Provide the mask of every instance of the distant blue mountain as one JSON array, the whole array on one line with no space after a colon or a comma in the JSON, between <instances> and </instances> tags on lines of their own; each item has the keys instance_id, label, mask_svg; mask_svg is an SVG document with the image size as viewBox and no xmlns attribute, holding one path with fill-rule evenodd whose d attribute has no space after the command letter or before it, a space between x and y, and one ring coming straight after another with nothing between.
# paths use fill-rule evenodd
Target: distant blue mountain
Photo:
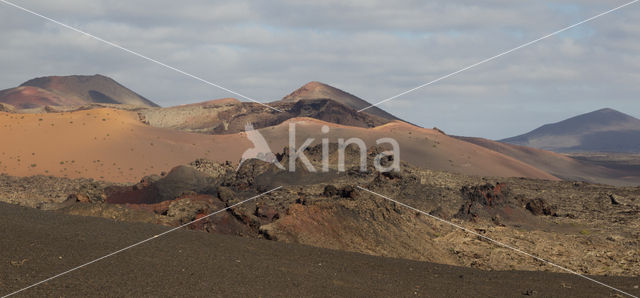
<instances>
[{"instance_id":1,"label":"distant blue mountain","mask_svg":"<svg viewBox=\"0 0 640 298\"><path fill-rule=\"evenodd\" d=\"M640 120L631 116L609 108L599 110L578 116L556 123L544 125L528 133L499 141L501 142L543 149L558 152L605 152L640 153Z\"/></svg>"}]
</instances>

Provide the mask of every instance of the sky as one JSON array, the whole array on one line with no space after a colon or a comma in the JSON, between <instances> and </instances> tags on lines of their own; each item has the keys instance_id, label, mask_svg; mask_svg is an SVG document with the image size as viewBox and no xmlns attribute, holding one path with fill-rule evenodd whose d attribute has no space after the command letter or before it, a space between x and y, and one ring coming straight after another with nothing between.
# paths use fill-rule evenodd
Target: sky
<instances>
[{"instance_id":1,"label":"sky","mask_svg":"<svg viewBox=\"0 0 640 298\"><path fill-rule=\"evenodd\" d=\"M62 0L54 1L12 0L17 4L262 102L278 100L309 81L320 81L375 103L630 1L609 0L553 1L527 0L447 1L337 1L300 1L288 0L266 1L142 0L138 1L102 0ZM388 102L379 106L404 120L426 127L437 127L449 134L499 139L521 134L545 124L608 106L640 118L640 2L590 22ZM101 74L108 76L162 106L168 106L236 96L125 52L0 2L0 89L14 87L31 78L50 75Z\"/></svg>"}]
</instances>

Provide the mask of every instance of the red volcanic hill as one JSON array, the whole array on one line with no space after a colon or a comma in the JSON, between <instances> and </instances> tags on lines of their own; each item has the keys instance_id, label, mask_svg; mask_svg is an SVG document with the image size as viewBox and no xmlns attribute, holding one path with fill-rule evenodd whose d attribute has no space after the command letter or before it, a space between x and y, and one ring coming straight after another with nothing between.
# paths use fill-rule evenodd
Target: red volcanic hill
<instances>
[{"instance_id":1,"label":"red volcanic hill","mask_svg":"<svg viewBox=\"0 0 640 298\"><path fill-rule=\"evenodd\" d=\"M285 97L280 101L285 102L296 102L301 100L318 99L330 99L343 105L355 110L359 110L367 107L371 105L370 103L351 94L323 83L314 81L306 84ZM372 107L362 112L364 112L389 120L400 120L400 119L377 107Z\"/></svg>"},{"instance_id":2,"label":"red volcanic hill","mask_svg":"<svg viewBox=\"0 0 640 298\"><path fill-rule=\"evenodd\" d=\"M4 103L9 104L19 109L27 109L48 106L74 106L94 103L117 104L123 104L144 107L157 107L158 105L130 90L109 77L100 75L86 76L74 75L72 76L53 76L36 78L28 81L22 84L18 87L7 89L0 91L0 103Z\"/></svg>"}]
</instances>

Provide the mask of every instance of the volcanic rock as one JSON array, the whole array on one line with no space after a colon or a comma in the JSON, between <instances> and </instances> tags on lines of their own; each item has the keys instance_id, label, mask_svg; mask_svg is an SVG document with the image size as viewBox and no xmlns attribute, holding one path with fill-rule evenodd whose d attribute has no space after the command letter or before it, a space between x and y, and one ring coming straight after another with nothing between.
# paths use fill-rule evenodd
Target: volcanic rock
<instances>
[{"instance_id":1,"label":"volcanic rock","mask_svg":"<svg viewBox=\"0 0 640 298\"><path fill-rule=\"evenodd\" d=\"M545 200L540 198L536 198L529 201L526 205L526 209L530 211L532 214L537 216L541 215L545 215L547 216L556 214L556 209L555 207L548 204Z\"/></svg>"}]
</instances>

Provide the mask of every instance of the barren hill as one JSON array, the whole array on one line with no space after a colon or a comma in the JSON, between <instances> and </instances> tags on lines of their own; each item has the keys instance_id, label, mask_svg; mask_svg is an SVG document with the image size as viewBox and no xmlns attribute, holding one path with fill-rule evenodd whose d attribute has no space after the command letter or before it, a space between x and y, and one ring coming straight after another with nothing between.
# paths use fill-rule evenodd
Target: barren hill
<instances>
[{"instance_id":1,"label":"barren hill","mask_svg":"<svg viewBox=\"0 0 640 298\"><path fill-rule=\"evenodd\" d=\"M541 170L510 157L494 151L450 137L434 130L417 127L400 121L394 121L384 125L373 128L362 128L333 124L310 118L295 118L275 127L259 129L261 133L270 144L272 149L285 147L288 143L288 135L289 123L294 122L296 126L296 136L298 147L308 137L314 139L313 145L320 143L319 137L328 138L329 142L336 143L339 138L347 139L356 136L361 139L369 146L375 145L378 139L392 136L400 145L400 159L414 165L427 169L452 172L471 175L513 177L525 177L542 179L557 180L557 178ZM326 124L330 129L327 134L321 134L321 129Z\"/></svg>"},{"instance_id":2,"label":"barren hill","mask_svg":"<svg viewBox=\"0 0 640 298\"><path fill-rule=\"evenodd\" d=\"M5 145L0 149L0 171L11 175L24 176L40 174L48 175L91 178L117 182L133 182L146 175L158 173L199 158L206 158L220 162L229 161L237 163L244 151L252 146L244 132L221 135L204 135L163 128L151 127L140 122L135 112L112 109L95 109L86 111L40 114L20 114L0 113L0 134ZM372 128L345 126L308 118L294 118L277 125L259 129L275 153L280 152L288 145L289 123L296 122L296 145L300 146L306 138L315 138L313 144L319 143L322 137L335 144L339 138L359 137L365 141L368 147L376 145L376 139L392 136L400 143L400 158L410 163L429 169L485 176L513 176L557 180L554 176L508 156L444 135L436 131L416 127L399 121ZM330 128L330 133L322 134L321 128L326 125Z\"/></svg>"},{"instance_id":3,"label":"barren hill","mask_svg":"<svg viewBox=\"0 0 640 298\"><path fill-rule=\"evenodd\" d=\"M359 127L374 127L399 119L376 107L369 109L364 112L358 112L356 110L369 106L369 103L353 95L325 84L317 82L310 82L282 99L268 104L283 112L278 112L259 104L248 102L243 102L230 98L165 108L147 109L140 112L148 123L153 126L203 133L224 134L242 132L246 123L252 123L255 128L262 128L277 125L287 120L298 117L309 117L337 124Z\"/></svg>"},{"instance_id":4,"label":"barren hill","mask_svg":"<svg viewBox=\"0 0 640 298\"><path fill-rule=\"evenodd\" d=\"M358 127L375 127L392 121L372 114L362 113L331 99L304 99L293 102L275 102L268 104L282 112L278 112L259 104L240 101L230 98L198 103L165 108L158 108L146 109L139 112L146 122L152 126L182 130L192 132L215 134L230 134L244 131L245 123L252 123L255 128L264 128L280 124L287 120L298 117L309 117L333 123Z\"/></svg>"},{"instance_id":5,"label":"barren hill","mask_svg":"<svg viewBox=\"0 0 640 298\"><path fill-rule=\"evenodd\" d=\"M560 152L640 152L640 120L631 116L609 108L608 108L577 116L560 122L545 125L528 133L518 136L501 140L502 142Z\"/></svg>"},{"instance_id":6,"label":"barren hill","mask_svg":"<svg viewBox=\"0 0 640 298\"><path fill-rule=\"evenodd\" d=\"M20 109L26 109L47 106L76 106L94 103L117 104L123 104L144 107L157 107L156 104L128 89L112 79L101 75L86 76L75 75L71 76L56 76L42 77L30 80L20 85L19 87L7 89L0 91L0 101L14 106Z\"/></svg>"},{"instance_id":7,"label":"barren hill","mask_svg":"<svg viewBox=\"0 0 640 298\"><path fill-rule=\"evenodd\" d=\"M74 178L82 177L117 182L135 182L141 177L152 173L156 174L180 164L186 163L201 157L214 157L218 160L236 160L249 143L246 139L236 137L231 141L229 136L209 136L147 126L140 122L135 112L104 108L61 113L23 114L0 113L0 132L3 144L0 148L0 172L18 176L27 176L40 174Z\"/></svg>"},{"instance_id":8,"label":"barren hill","mask_svg":"<svg viewBox=\"0 0 640 298\"><path fill-rule=\"evenodd\" d=\"M280 101L285 102L295 102L306 99L330 99L342 104L355 110L359 110L370 106L370 103L351 94L323 83L314 81L306 84L285 97ZM400 120L400 119L377 107L373 107L364 111L364 112L384 118L388 120Z\"/></svg>"}]
</instances>

